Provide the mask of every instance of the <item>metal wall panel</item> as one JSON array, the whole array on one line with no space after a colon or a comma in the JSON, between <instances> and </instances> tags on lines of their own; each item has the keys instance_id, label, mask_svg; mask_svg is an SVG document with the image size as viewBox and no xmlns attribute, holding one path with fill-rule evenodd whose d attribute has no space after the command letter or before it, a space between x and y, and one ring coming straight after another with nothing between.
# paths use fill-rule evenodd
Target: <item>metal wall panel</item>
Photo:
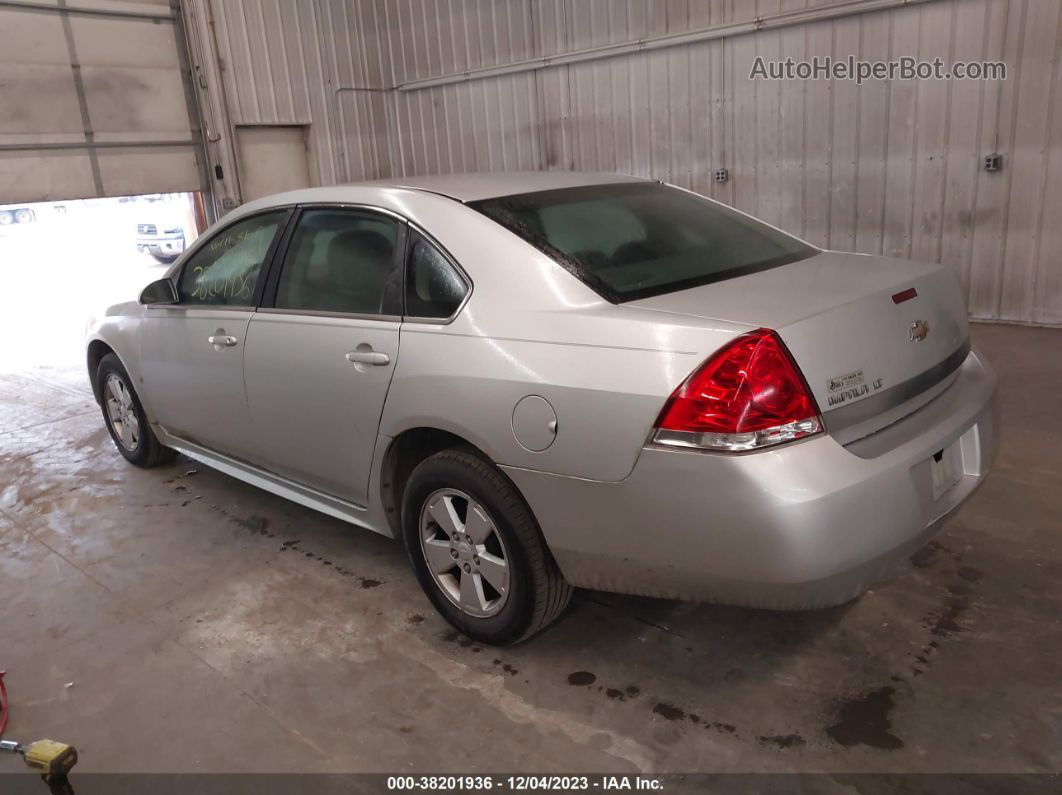
<instances>
[{"instance_id":1,"label":"metal wall panel","mask_svg":"<svg viewBox=\"0 0 1062 795\"><path fill-rule=\"evenodd\" d=\"M579 169L617 171L659 178L709 194L823 246L952 263L959 271L974 317L1062 325L1062 58L1062 5L1055 0L935 0L569 64L542 64L489 78L463 72L722 25L727 26L818 6L855 6L836 0L301 0L213 0L234 118L237 123L309 124L316 180L326 183L384 176L499 169ZM881 59L911 56L1006 61L1010 78L1003 82L945 81L845 83L834 81L772 82L748 80L754 57L803 59L825 55ZM984 172L981 157L996 150L1005 156L1002 172ZM452 75L449 84L417 88L404 83ZM730 170L725 185L712 180L717 167Z\"/></svg>"}]
</instances>

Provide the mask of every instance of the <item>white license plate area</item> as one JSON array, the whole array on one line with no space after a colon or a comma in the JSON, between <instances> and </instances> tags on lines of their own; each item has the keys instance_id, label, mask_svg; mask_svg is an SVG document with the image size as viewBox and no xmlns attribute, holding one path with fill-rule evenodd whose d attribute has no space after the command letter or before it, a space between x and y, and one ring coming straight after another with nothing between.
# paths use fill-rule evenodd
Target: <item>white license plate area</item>
<instances>
[{"instance_id":1,"label":"white license plate area","mask_svg":"<svg viewBox=\"0 0 1062 795\"><path fill-rule=\"evenodd\" d=\"M930 470L932 479L933 501L938 500L961 479L963 471L960 442L956 441L930 458Z\"/></svg>"}]
</instances>

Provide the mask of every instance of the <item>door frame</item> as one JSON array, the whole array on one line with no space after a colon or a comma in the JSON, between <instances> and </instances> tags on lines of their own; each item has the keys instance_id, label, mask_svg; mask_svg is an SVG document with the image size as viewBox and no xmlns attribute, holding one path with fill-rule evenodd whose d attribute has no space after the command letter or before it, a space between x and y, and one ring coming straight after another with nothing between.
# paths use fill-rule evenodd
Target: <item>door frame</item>
<instances>
[{"instance_id":1,"label":"door frame","mask_svg":"<svg viewBox=\"0 0 1062 795\"><path fill-rule=\"evenodd\" d=\"M293 213L282 233L276 241L277 247L275 252L271 252L268 271L265 275L262 292L256 296L258 301L255 311L300 314L311 316L329 316L371 320L405 321L405 261L409 236L409 221L402 215L386 208L363 204L327 202L309 202L292 206ZM277 309L275 303L281 271L296 229L303 214L315 210L340 210L380 215L393 219L397 222L396 238L394 246L392 268L398 268L400 283L401 305L398 315L366 314L299 309L295 310Z\"/></svg>"},{"instance_id":2,"label":"door frame","mask_svg":"<svg viewBox=\"0 0 1062 795\"><path fill-rule=\"evenodd\" d=\"M406 263L410 241L409 220L398 212L374 205L342 202L309 202L292 206L292 212L283 231L274 242L276 247L271 253L251 322L257 317L266 320L271 316L283 315L296 322L301 318L310 323L316 318L330 318L367 324L387 324L394 327L396 339L400 338L402 324L405 320L405 295ZM275 304L281 275L287 259L295 233L304 214L320 210L345 212L354 215L382 217L395 222L395 240L391 264L392 270L398 268L399 298L395 314L346 312L325 310L277 308ZM377 475L378 444L374 444L369 453L364 504L349 497L343 497L290 475L273 472L268 467L268 462L259 468L262 472L271 472L272 476L300 490L356 511L369 510L373 503L371 485ZM381 417L390 387L390 378L380 408ZM379 415L374 435L379 435ZM390 367L397 366L397 355ZM251 396L248 392L247 398L250 409Z\"/></svg>"}]
</instances>

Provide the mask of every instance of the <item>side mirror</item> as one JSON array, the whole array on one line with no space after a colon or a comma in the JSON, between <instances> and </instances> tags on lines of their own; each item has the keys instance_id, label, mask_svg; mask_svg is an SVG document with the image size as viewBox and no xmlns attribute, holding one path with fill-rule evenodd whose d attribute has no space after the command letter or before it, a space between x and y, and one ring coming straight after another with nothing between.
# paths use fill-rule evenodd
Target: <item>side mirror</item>
<instances>
[{"instance_id":1,"label":"side mirror","mask_svg":"<svg viewBox=\"0 0 1062 795\"><path fill-rule=\"evenodd\" d=\"M150 283L142 291L138 299L140 304L148 305L157 304L177 304L179 300L175 286L172 280L167 278L163 278Z\"/></svg>"}]
</instances>

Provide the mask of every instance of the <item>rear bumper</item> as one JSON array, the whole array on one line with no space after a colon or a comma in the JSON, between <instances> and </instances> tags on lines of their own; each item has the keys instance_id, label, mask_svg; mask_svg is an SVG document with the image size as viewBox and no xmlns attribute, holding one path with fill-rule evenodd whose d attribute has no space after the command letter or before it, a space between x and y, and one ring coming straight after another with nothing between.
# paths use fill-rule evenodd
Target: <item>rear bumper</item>
<instances>
[{"instance_id":1,"label":"rear bumper","mask_svg":"<svg viewBox=\"0 0 1062 795\"><path fill-rule=\"evenodd\" d=\"M952 385L916 413L865 439L844 447L828 435L745 456L645 448L629 478L613 483L582 480L521 469L505 469L531 505L561 570L573 585L603 590L779 609L807 609L845 603L890 574L897 564L926 541L984 480L998 450L998 419L994 399L995 377L976 354L969 354ZM955 485L934 499L930 461L935 453L956 443L960 447L962 473Z\"/></svg>"}]
</instances>

